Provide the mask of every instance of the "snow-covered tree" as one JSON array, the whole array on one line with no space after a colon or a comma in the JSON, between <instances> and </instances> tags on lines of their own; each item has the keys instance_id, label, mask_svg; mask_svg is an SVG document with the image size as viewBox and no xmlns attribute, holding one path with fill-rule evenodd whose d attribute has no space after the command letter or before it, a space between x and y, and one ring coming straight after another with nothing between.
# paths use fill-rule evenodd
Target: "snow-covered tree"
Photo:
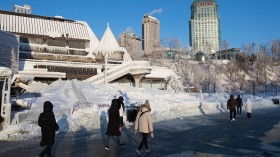
<instances>
[{"instance_id":1,"label":"snow-covered tree","mask_svg":"<svg viewBox=\"0 0 280 157\"><path fill-rule=\"evenodd\" d=\"M167 88L167 91L184 92L184 90L183 86L179 80L174 76L169 76L167 83L166 87L167 86L166 90Z\"/></svg>"}]
</instances>

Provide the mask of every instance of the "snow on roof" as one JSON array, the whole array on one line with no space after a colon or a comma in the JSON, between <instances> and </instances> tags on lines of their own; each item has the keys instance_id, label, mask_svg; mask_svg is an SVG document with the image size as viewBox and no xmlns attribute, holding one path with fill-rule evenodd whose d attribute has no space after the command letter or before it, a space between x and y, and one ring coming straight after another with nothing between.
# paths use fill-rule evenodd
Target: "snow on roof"
<instances>
[{"instance_id":1,"label":"snow on roof","mask_svg":"<svg viewBox=\"0 0 280 157\"><path fill-rule=\"evenodd\" d=\"M145 76L147 78L161 78L166 79L170 76L176 76L174 77L179 78L174 72L174 71L165 67L152 67L152 69L151 73Z\"/></svg>"},{"instance_id":2,"label":"snow on roof","mask_svg":"<svg viewBox=\"0 0 280 157\"><path fill-rule=\"evenodd\" d=\"M104 54L107 53L113 53L115 51L122 51L122 50L113 34L109 26L109 23L107 27L107 28L102 38L96 48L95 51L96 52Z\"/></svg>"},{"instance_id":3,"label":"snow on roof","mask_svg":"<svg viewBox=\"0 0 280 157\"><path fill-rule=\"evenodd\" d=\"M0 76L10 77L12 73L11 69L4 67L0 67Z\"/></svg>"},{"instance_id":4,"label":"snow on roof","mask_svg":"<svg viewBox=\"0 0 280 157\"><path fill-rule=\"evenodd\" d=\"M95 50L98 51L103 50L108 51L112 51L116 49L119 49L120 46L111 30L109 24L108 24L107 28L102 37L98 45Z\"/></svg>"},{"instance_id":5,"label":"snow on roof","mask_svg":"<svg viewBox=\"0 0 280 157\"><path fill-rule=\"evenodd\" d=\"M87 26L83 24L80 22L72 20L67 20L54 18L41 16L22 14L18 14L11 12L1 11L0 9L0 29L8 32L17 33L18 33L47 36L54 37L63 37L61 36L67 37L73 39L89 40L90 38L88 33ZM53 36L53 35L55 31L55 36Z\"/></svg>"}]
</instances>

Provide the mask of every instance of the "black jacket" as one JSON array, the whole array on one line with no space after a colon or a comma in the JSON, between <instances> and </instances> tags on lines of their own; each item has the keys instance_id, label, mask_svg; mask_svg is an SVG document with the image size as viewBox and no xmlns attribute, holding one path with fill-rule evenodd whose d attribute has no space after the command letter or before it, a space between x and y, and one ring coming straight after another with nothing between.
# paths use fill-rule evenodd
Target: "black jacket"
<instances>
[{"instance_id":1,"label":"black jacket","mask_svg":"<svg viewBox=\"0 0 280 157\"><path fill-rule=\"evenodd\" d=\"M55 117L53 111L53 106L51 102L47 101L44 104L44 112L40 114L38 121L38 124L41 128L41 132L42 134L40 146L44 147L42 146L52 145L54 144L55 132L58 131L59 127L57 123L56 122Z\"/></svg>"},{"instance_id":2,"label":"black jacket","mask_svg":"<svg viewBox=\"0 0 280 157\"><path fill-rule=\"evenodd\" d=\"M119 128L121 124L120 124L119 107L119 103L118 99L113 99L111 105L110 109L108 111L109 116L109 120L107 130L106 135L111 136L121 136L121 132L120 132Z\"/></svg>"},{"instance_id":3,"label":"black jacket","mask_svg":"<svg viewBox=\"0 0 280 157\"><path fill-rule=\"evenodd\" d=\"M243 106L243 103L241 98L239 96L238 98L237 96L236 101L239 107Z\"/></svg>"}]
</instances>

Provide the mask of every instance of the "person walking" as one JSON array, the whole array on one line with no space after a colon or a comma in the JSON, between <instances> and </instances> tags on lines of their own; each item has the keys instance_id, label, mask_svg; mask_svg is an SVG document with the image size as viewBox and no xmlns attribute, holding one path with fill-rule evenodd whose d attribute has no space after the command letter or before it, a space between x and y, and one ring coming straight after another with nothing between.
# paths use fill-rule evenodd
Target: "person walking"
<instances>
[{"instance_id":1,"label":"person walking","mask_svg":"<svg viewBox=\"0 0 280 157\"><path fill-rule=\"evenodd\" d=\"M53 111L53 105L50 101L46 101L45 103L44 101L44 109L43 113L41 113L38 119L38 124L41 128L41 135L42 133L41 139L40 146L45 148L39 155L39 157L44 157L47 153L47 157L52 157L51 150L51 148L55 141L55 132L59 130L59 127L56 121Z\"/></svg>"},{"instance_id":2,"label":"person walking","mask_svg":"<svg viewBox=\"0 0 280 157\"><path fill-rule=\"evenodd\" d=\"M249 98L248 98L245 105L246 110L247 114L247 117L250 118L251 118L252 110L252 104Z\"/></svg>"},{"instance_id":3,"label":"person walking","mask_svg":"<svg viewBox=\"0 0 280 157\"><path fill-rule=\"evenodd\" d=\"M149 148L147 139L149 134L153 140L154 136L154 133L152 120L151 113L150 115L151 110L150 105L148 100L146 100L146 102L139 107L139 112L137 113L135 127L135 134L136 136L137 132L142 133L142 140L138 148L136 151L139 156L141 156L141 152L140 152L143 146L145 146L146 150L146 151L148 154L151 150L151 148Z\"/></svg>"},{"instance_id":4,"label":"person walking","mask_svg":"<svg viewBox=\"0 0 280 157\"><path fill-rule=\"evenodd\" d=\"M235 100L233 95L230 95L230 98L227 102L227 109L231 110L230 111L230 119L232 121L230 122L235 121L236 113L236 108L237 104L236 100Z\"/></svg>"},{"instance_id":5,"label":"person walking","mask_svg":"<svg viewBox=\"0 0 280 157\"><path fill-rule=\"evenodd\" d=\"M111 105L111 106L108 111L109 117L108 123L107 130L106 134L107 136L105 143L105 148L106 150L110 150L109 145L111 138L115 136L117 138L117 142L119 146L119 148L123 148L125 145L126 144L122 143L121 136L121 127L119 111L119 104L120 106L118 99L113 99Z\"/></svg>"},{"instance_id":6,"label":"person walking","mask_svg":"<svg viewBox=\"0 0 280 157\"><path fill-rule=\"evenodd\" d=\"M241 98L239 94L236 99L237 105L238 105L237 108L237 114L240 114L241 116L243 103Z\"/></svg>"}]
</instances>

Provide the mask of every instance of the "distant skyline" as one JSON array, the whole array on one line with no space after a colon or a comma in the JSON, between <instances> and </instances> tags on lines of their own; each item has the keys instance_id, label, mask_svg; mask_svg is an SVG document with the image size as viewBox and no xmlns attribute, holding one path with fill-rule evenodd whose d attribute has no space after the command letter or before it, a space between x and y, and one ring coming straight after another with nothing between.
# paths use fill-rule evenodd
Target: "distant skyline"
<instances>
[{"instance_id":1,"label":"distant skyline","mask_svg":"<svg viewBox=\"0 0 280 157\"><path fill-rule=\"evenodd\" d=\"M139 1L123 0L114 1L112 0L97 1L85 0L80 1L72 0L50 0L46 1L30 0L2 0L0 3L0 10L12 11L15 4L20 5L30 5L32 8L32 14L52 17L57 15L62 16L66 19L85 21L89 24L96 36L100 39L105 31L108 21L116 38L118 39L120 34L128 28L132 28L137 36L142 37L141 26L143 16L148 13L152 13L161 22L161 39L165 39L169 37L180 38L183 46L189 46L189 27L188 22L190 18L190 7L193 0L143 0ZM219 7L219 13L221 20L221 39L229 42L229 47L241 47L242 44L252 43L253 42L257 44L261 43L264 44L269 42L272 40L280 39L280 8L279 10L280 0L217 0Z\"/></svg>"}]
</instances>

